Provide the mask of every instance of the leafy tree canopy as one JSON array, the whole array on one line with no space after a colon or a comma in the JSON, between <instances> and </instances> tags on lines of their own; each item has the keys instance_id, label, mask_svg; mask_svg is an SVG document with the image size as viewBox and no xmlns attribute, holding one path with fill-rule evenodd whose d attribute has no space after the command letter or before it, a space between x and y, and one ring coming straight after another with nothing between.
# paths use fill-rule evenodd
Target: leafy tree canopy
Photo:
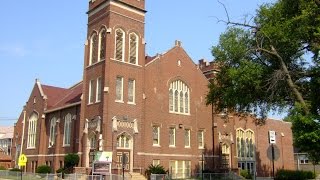
<instances>
[{"instance_id":1,"label":"leafy tree canopy","mask_svg":"<svg viewBox=\"0 0 320 180\"><path fill-rule=\"evenodd\" d=\"M298 147L303 146L304 142L308 142L319 145L320 133L319 129L320 105L320 60L319 56L320 48L320 0L279 0L271 4L266 4L262 5L257 9L257 13L250 24L246 22L242 23L230 21L227 11L227 20L223 21L229 25L227 29L220 37L218 45L212 47L212 53L216 62L220 67L220 71L216 76L209 86L210 90L207 96L207 104L212 104L219 113L227 107L228 111L244 114L249 113L257 114L262 119L266 118L268 112L273 111L281 112L289 108L291 110L287 119L293 122L293 131L295 139L295 143ZM320 147L312 146L316 151L320 153ZM312 149L304 149L307 151Z\"/></svg>"},{"instance_id":2,"label":"leafy tree canopy","mask_svg":"<svg viewBox=\"0 0 320 180\"><path fill-rule=\"evenodd\" d=\"M220 65L220 72L216 77L215 82L210 84L210 91L207 97L207 103L215 105L218 111L227 108L236 112L242 112L255 113L265 117L270 110L282 110L288 107L293 107L296 101L301 104L305 113L310 113L319 114L319 103L316 99L319 89L319 74L320 26L320 5L318 1L314 0L300 0L296 1L286 0L280 0L272 4L264 4L259 8L252 24L240 23L233 23L228 18L227 24L232 25L238 25L229 27L220 37L219 44L211 49L216 62Z\"/></svg>"}]
</instances>

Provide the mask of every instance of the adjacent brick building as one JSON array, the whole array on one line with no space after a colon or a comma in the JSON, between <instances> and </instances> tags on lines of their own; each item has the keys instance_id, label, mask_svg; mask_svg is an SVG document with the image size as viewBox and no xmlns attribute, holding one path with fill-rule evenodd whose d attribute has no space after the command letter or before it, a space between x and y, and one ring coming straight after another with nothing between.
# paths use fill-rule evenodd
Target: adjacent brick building
<instances>
[{"instance_id":1,"label":"adjacent brick building","mask_svg":"<svg viewBox=\"0 0 320 180\"><path fill-rule=\"evenodd\" d=\"M146 56L145 49L144 29L145 19L145 0L91 0L89 3L87 40L85 44L83 81L67 89L40 84L37 79L29 99L15 127L16 137L13 150L17 155L24 153L28 158L26 171L35 171L36 167L43 164L51 166L54 171L63 166L63 157L69 153L78 153L80 157L79 169L89 173L96 151L108 151L113 153L112 173L120 173L122 167L121 158L123 154L127 155L128 161L124 166L126 171L143 173L150 164L161 164L176 177L186 177L199 172L203 168L214 171L222 171L244 169L249 169L253 172L255 166L259 175L270 176L270 161L268 157L268 131L273 130L277 132L277 148L281 150L280 157L275 162L275 168L294 169L291 124L280 121L267 120L265 125L261 126L256 124L250 116L240 120L237 116L231 117L212 113L212 106L206 106L206 95L208 91L208 79L213 78L214 73L218 73L218 67L213 63L207 63L203 60L199 61L199 65L195 64L182 47L181 42L176 41L172 48L166 52L152 57Z\"/></svg>"}]
</instances>

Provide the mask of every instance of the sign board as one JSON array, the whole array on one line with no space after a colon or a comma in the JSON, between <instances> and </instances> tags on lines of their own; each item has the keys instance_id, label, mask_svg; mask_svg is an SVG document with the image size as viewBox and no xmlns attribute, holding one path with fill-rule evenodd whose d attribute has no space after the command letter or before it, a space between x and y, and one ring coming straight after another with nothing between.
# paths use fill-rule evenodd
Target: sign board
<instances>
[{"instance_id":1,"label":"sign board","mask_svg":"<svg viewBox=\"0 0 320 180\"><path fill-rule=\"evenodd\" d=\"M95 159L93 160L101 162L107 162L112 163L112 152L104 151L100 152L102 151L97 151L95 155Z\"/></svg>"},{"instance_id":2,"label":"sign board","mask_svg":"<svg viewBox=\"0 0 320 180\"><path fill-rule=\"evenodd\" d=\"M276 132L274 131L269 131L269 143L272 144L276 144Z\"/></svg>"},{"instance_id":3,"label":"sign board","mask_svg":"<svg viewBox=\"0 0 320 180\"><path fill-rule=\"evenodd\" d=\"M27 158L25 154L21 154L19 157L18 165L21 166L26 166L27 160Z\"/></svg>"},{"instance_id":4,"label":"sign board","mask_svg":"<svg viewBox=\"0 0 320 180\"><path fill-rule=\"evenodd\" d=\"M92 173L95 174L99 174L106 175L111 174L111 162L101 162L97 161L93 163Z\"/></svg>"}]
</instances>

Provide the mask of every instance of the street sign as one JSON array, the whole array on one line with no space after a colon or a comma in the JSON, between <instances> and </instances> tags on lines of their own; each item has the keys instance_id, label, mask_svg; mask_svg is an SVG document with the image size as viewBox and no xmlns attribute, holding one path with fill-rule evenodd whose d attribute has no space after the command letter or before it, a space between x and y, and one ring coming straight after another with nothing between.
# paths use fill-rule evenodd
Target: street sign
<instances>
[{"instance_id":1,"label":"street sign","mask_svg":"<svg viewBox=\"0 0 320 180\"><path fill-rule=\"evenodd\" d=\"M274 131L269 131L269 143L272 144L276 144L276 132Z\"/></svg>"},{"instance_id":2,"label":"street sign","mask_svg":"<svg viewBox=\"0 0 320 180\"><path fill-rule=\"evenodd\" d=\"M18 165L21 166L26 166L27 160L27 158L25 154L21 154L19 157Z\"/></svg>"}]
</instances>

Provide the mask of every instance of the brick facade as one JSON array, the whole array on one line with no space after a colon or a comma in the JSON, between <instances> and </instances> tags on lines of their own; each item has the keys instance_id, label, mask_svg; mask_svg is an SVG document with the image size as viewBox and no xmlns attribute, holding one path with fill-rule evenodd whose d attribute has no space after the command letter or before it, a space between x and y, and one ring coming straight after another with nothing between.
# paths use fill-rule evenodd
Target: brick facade
<instances>
[{"instance_id":1,"label":"brick facade","mask_svg":"<svg viewBox=\"0 0 320 180\"><path fill-rule=\"evenodd\" d=\"M259 126L248 116L245 121L235 116L226 119L219 115L213 115L211 106L206 106L206 95L208 91L208 79L214 78L214 73L218 72L218 67L213 63L207 63L203 60L199 61L199 65L195 64L182 47L181 42L176 41L173 47L165 53L150 57L145 56L144 24L145 6L145 0L125 0L121 1L105 0L89 1L87 41L85 45L83 78L82 82L68 89L42 85L37 81L26 105L15 127L16 138L13 143L19 145L23 144L22 151L28 158L26 171L34 171L37 166L45 164L51 165L54 171L63 166L63 157L68 153L78 153L80 157L79 169L84 170L89 168L92 162L92 154L97 151L113 151L113 159L112 168L114 173L120 173L119 156L127 153L129 160L125 168L128 172L144 172L151 163L158 162L172 173L185 173L176 177L200 172L203 163L208 170L221 171L232 170L237 171L241 160L237 157L236 133L238 128L245 130L249 129L254 132L255 155L251 160L257 168L258 175L270 176L270 161L267 156L268 142L268 130L275 130L277 134L277 146L281 151L279 159L275 161L275 168L293 169L293 155L291 125L280 121L268 120L265 125ZM28 121L32 113L36 113L38 117L36 128L36 148L27 148L28 130ZM104 56L100 61L91 62L93 53L102 53L92 45L95 34L100 42L100 33L106 30ZM64 121L67 114L72 116L71 141L70 146L63 146L64 130L65 126ZM116 60L116 42L122 41L116 38L119 28L124 34L123 61ZM137 63L129 63L131 43L130 34L137 34ZM171 109L170 100L169 89L178 85L185 94L174 95L178 100L172 104L181 104L178 109ZM55 117L56 134L54 145L49 144L51 121ZM130 102L129 91L129 82L134 81L134 102ZM116 99L118 92L117 85L119 77L122 81L122 100ZM227 149L222 156L227 157L225 152L229 152L227 161L221 159L223 147ZM21 152L15 145L13 155ZM182 166L184 170L178 172L177 168ZM101 77L100 92L98 82ZM96 96L101 92L101 100ZM199 136L203 132L203 139ZM174 145L172 142L174 132ZM156 134L154 128L158 128Z\"/></svg>"}]
</instances>

